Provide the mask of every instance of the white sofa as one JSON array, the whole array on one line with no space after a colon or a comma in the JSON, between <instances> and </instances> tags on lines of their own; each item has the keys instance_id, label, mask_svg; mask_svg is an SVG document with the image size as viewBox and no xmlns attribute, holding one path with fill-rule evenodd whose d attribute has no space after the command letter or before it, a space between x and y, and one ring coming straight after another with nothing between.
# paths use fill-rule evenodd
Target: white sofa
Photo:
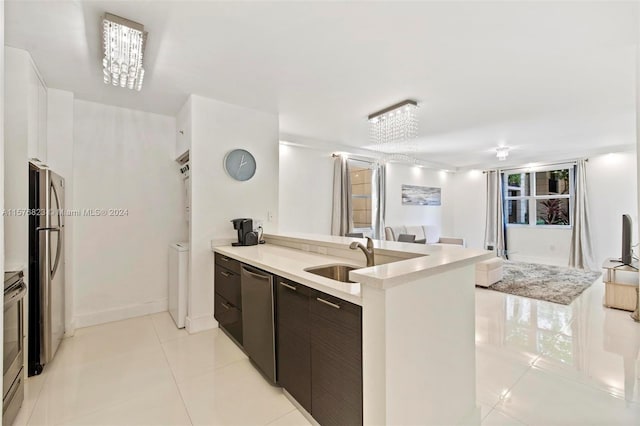
<instances>
[{"instance_id":1,"label":"white sofa","mask_svg":"<svg viewBox=\"0 0 640 426\"><path fill-rule=\"evenodd\" d=\"M426 225L408 226L400 225L402 226L391 226L385 227L385 239L389 241L397 241L400 234L416 235L416 242L424 242L427 244L449 244L465 246L465 242L464 238L452 237L442 237L438 235L438 227Z\"/></svg>"}]
</instances>

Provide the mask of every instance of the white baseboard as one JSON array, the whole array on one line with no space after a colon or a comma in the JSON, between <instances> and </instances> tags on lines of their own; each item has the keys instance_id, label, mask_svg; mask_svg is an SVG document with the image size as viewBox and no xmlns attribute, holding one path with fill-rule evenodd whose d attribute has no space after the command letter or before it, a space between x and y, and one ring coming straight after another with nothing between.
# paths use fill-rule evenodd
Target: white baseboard
<instances>
[{"instance_id":1,"label":"white baseboard","mask_svg":"<svg viewBox=\"0 0 640 426\"><path fill-rule=\"evenodd\" d=\"M137 317L168 310L168 301L166 298L155 301L127 306L93 313L77 315L74 318L75 327L80 328L116 321Z\"/></svg>"},{"instance_id":2,"label":"white baseboard","mask_svg":"<svg viewBox=\"0 0 640 426\"><path fill-rule=\"evenodd\" d=\"M77 327L77 323L76 318L72 318L72 320L65 326L65 330L64 337L73 337L75 333L75 331Z\"/></svg>"},{"instance_id":3,"label":"white baseboard","mask_svg":"<svg viewBox=\"0 0 640 426\"><path fill-rule=\"evenodd\" d=\"M212 314L197 317L193 317L187 316L185 322L185 328L189 334L192 334L211 329L218 328L218 322L214 318Z\"/></svg>"}]
</instances>

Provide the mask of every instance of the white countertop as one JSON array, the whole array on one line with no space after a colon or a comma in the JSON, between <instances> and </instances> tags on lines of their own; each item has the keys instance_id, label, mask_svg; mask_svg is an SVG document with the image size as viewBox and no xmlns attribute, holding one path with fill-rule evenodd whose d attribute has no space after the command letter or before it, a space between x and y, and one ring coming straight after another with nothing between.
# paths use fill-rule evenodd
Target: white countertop
<instances>
[{"instance_id":1,"label":"white countertop","mask_svg":"<svg viewBox=\"0 0 640 426\"><path fill-rule=\"evenodd\" d=\"M331 256L307 252L291 248L284 247L273 244L259 244L261 245L236 247L230 246L215 246L214 251L280 276L359 305L362 304L360 293L360 284L345 283L322 277L303 270L308 268L333 264L343 264L358 267L365 267L364 256L362 262Z\"/></svg>"},{"instance_id":2,"label":"white countertop","mask_svg":"<svg viewBox=\"0 0 640 426\"><path fill-rule=\"evenodd\" d=\"M365 267L365 257L361 252L361 260L355 260L333 255L318 253L348 249L348 244L355 240L364 242L364 239L323 235L289 233L287 234L265 234L266 244L245 247L217 246L213 250L230 257L343 299L361 305L360 284L343 283L306 272L306 268L335 264L346 264L362 268L350 272L350 279L359 283L385 289L407 282L479 262L495 256L493 252L452 245L427 245L374 240L374 249L377 254L397 257L398 261L371 267ZM288 243L296 243L305 249L282 247Z\"/></svg>"},{"instance_id":3,"label":"white countertop","mask_svg":"<svg viewBox=\"0 0 640 426\"><path fill-rule=\"evenodd\" d=\"M351 272L350 277L353 281L357 281L380 288L389 288L416 279L433 275L495 257L494 253L486 250L465 248L461 246L448 244L428 244L404 243L392 241L373 240L375 253L406 258L401 260ZM323 246L329 248L345 248L354 240L365 242L363 239L335 236L294 233L272 235L264 234L267 239L284 241L289 240L302 241Z\"/></svg>"}]
</instances>

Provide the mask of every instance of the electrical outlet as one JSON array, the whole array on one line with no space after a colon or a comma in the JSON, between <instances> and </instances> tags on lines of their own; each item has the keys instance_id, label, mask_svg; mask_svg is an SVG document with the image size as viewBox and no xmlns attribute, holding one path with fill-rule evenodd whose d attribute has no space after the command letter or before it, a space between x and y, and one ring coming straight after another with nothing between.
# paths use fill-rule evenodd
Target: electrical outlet
<instances>
[{"instance_id":1,"label":"electrical outlet","mask_svg":"<svg viewBox=\"0 0 640 426\"><path fill-rule=\"evenodd\" d=\"M273 219L274 215L272 211L268 210L270 211L267 211L267 221L269 222L273 221Z\"/></svg>"}]
</instances>

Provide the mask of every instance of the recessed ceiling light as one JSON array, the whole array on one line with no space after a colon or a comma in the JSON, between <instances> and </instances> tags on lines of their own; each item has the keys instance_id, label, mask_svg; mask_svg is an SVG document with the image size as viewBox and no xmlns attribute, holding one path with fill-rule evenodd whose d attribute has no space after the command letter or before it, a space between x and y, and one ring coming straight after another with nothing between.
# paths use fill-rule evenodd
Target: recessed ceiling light
<instances>
[{"instance_id":1,"label":"recessed ceiling light","mask_svg":"<svg viewBox=\"0 0 640 426\"><path fill-rule=\"evenodd\" d=\"M104 83L136 90L141 90L144 77L143 56L146 44L147 35L142 24L108 13L103 17L103 75Z\"/></svg>"},{"instance_id":2,"label":"recessed ceiling light","mask_svg":"<svg viewBox=\"0 0 640 426\"><path fill-rule=\"evenodd\" d=\"M504 161L508 157L510 148L505 146L500 147L496 148L496 157L497 157L499 161Z\"/></svg>"}]
</instances>

